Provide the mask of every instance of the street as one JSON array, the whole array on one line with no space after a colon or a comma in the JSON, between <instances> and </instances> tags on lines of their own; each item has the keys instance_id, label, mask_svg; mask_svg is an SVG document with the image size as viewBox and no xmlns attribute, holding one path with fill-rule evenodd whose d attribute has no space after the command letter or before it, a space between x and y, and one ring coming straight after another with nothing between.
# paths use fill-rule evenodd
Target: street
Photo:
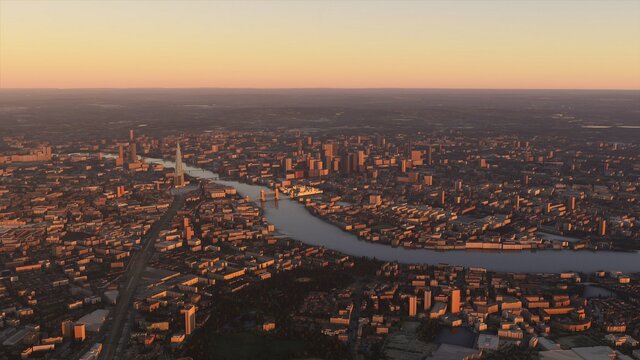
<instances>
[{"instance_id":1,"label":"street","mask_svg":"<svg viewBox=\"0 0 640 360\"><path fill-rule=\"evenodd\" d=\"M177 194L171 206L158 221L153 224L149 231L143 238L142 249L135 253L131 260L126 273L121 280L120 292L115 309L111 315L112 319L110 323L105 323L106 333L102 338L103 348L99 359L112 359L119 358L119 356L128 342L122 335L128 336L133 318L132 313L132 307L133 297L139 284L142 274L153 254L155 241L158 236L160 231L166 228L176 214L178 210L182 208L186 198L186 194Z\"/></svg>"}]
</instances>

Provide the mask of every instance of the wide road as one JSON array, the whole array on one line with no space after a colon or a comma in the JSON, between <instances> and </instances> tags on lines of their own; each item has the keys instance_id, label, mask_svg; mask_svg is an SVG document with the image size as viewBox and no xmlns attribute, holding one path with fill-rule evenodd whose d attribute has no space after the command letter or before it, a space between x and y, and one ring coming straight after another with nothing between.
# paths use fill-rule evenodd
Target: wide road
<instances>
[{"instance_id":1,"label":"wide road","mask_svg":"<svg viewBox=\"0 0 640 360\"><path fill-rule=\"evenodd\" d=\"M358 279L355 284L353 292L355 296L354 297L354 306L352 312L348 330L348 344L351 355L352 360L358 360L358 350L360 342L358 335L360 314L362 302L364 284L362 280Z\"/></svg>"},{"instance_id":2,"label":"wide road","mask_svg":"<svg viewBox=\"0 0 640 360\"><path fill-rule=\"evenodd\" d=\"M158 221L153 224L148 232L142 239L142 248L133 255L126 273L122 277L117 303L112 315L112 321L104 326L109 327L102 341L103 345L103 349L99 358L110 360L120 356L120 344L126 345L126 339L121 339L124 329L131 318L133 308L132 306L133 298L144 270L152 256L154 251L154 243L158 236L160 231L166 228L170 225L172 219L184 204L186 198L186 194L177 194L168 210L162 216Z\"/></svg>"}]
</instances>

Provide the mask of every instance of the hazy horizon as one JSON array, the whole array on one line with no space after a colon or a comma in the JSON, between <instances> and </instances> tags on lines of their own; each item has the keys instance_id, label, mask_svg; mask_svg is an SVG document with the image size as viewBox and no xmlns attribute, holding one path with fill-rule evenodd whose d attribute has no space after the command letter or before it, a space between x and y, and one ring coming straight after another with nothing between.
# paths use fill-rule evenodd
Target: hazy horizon
<instances>
[{"instance_id":1,"label":"hazy horizon","mask_svg":"<svg viewBox=\"0 0 640 360\"><path fill-rule=\"evenodd\" d=\"M593 89L640 90L640 21L640 2L636 1L488 1L398 1L393 3L374 1L300 1L164 1L160 2L138 1L21 1L1 0L0 5L0 88L364 88L477 89Z\"/></svg>"},{"instance_id":2,"label":"hazy horizon","mask_svg":"<svg viewBox=\"0 0 640 360\"><path fill-rule=\"evenodd\" d=\"M449 87L432 88L426 87L218 87L212 86L190 87L146 87L142 86L140 87L42 87L24 87L4 88L0 87L0 91L10 91L14 90L18 91L37 90L200 90L266 90L417 90L436 91L440 90L453 91L531 91L613 91L635 92L640 91L640 88L480 88L482 87L475 88L471 87L467 88Z\"/></svg>"},{"instance_id":3,"label":"hazy horizon","mask_svg":"<svg viewBox=\"0 0 640 360\"><path fill-rule=\"evenodd\" d=\"M629 359L640 351L640 157L640 0L0 0L0 345L0 359L188 360L379 359L588 359Z\"/></svg>"}]
</instances>

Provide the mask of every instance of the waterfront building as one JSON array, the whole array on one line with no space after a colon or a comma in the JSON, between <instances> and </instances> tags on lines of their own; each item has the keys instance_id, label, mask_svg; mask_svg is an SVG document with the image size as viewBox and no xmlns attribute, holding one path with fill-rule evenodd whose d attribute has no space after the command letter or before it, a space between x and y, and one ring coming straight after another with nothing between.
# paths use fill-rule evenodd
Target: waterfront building
<instances>
[{"instance_id":1,"label":"waterfront building","mask_svg":"<svg viewBox=\"0 0 640 360\"><path fill-rule=\"evenodd\" d=\"M607 224L605 219L601 219L599 223L598 232L599 235L601 236L605 236L606 234Z\"/></svg>"}]
</instances>

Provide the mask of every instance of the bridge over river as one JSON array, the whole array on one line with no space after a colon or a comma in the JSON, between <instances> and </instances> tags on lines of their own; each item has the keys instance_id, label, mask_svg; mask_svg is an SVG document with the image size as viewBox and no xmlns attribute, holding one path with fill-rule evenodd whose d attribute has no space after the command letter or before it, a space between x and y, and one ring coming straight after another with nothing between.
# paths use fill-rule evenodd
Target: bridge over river
<instances>
[{"instance_id":1,"label":"bridge over river","mask_svg":"<svg viewBox=\"0 0 640 360\"><path fill-rule=\"evenodd\" d=\"M632 272L640 272L640 252L631 252L554 250L490 252L484 251L439 251L423 249L408 249L362 241L358 237L339 228L313 215L301 204L282 195L278 202L267 201L263 205L265 215L269 222L275 225L277 230L282 234L311 245L321 246L354 256L365 256L387 261L396 261L403 263L447 264L471 267L482 267L492 271L515 272L561 272L568 271L593 272L598 270ZM218 183L235 187L240 194L255 200L260 199L261 191L272 193L273 191L264 186L247 184L234 181L221 180L217 174L207 170L191 166L185 166L185 173L192 177L213 180ZM146 157L146 162L162 164L166 167L174 167L174 162L165 160Z\"/></svg>"}]
</instances>

